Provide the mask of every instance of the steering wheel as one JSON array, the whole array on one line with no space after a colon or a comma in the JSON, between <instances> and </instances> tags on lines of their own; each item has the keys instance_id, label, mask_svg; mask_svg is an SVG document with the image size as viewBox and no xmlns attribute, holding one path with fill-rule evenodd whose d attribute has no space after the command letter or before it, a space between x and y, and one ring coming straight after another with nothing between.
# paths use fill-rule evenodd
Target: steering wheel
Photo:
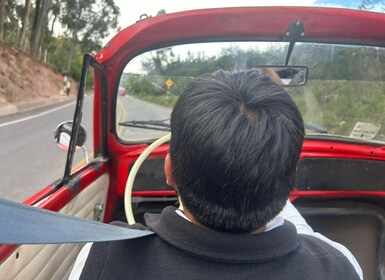
<instances>
[{"instance_id":1,"label":"steering wheel","mask_svg":"<svg viewBox=\"0 0 385 280\"><path fill-rule=\"evenodd\" d=\"M171 137L171 132L155 141L143 151L143 152L138 158L131 169L127 178L124 196L124 204L126 217L129 224L135 224L135 221L133 213L131 200L132 196L132 190L134 181L138 171L140 167L144 161L151 153L155 149L166 142L170 141Z\"/></svg>"}]
</instances>

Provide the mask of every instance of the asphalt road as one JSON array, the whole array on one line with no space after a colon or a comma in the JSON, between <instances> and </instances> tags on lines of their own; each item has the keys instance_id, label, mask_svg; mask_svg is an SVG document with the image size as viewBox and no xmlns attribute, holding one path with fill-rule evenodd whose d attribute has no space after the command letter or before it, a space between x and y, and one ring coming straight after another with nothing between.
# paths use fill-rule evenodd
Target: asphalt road
<instances>
[{"instance_id":1,"label":"asphalt road","mask_svg":"<svg viewBox=\"0 0 385 280\"><path fill-rule=\"evenodd\" d=\"M119 96L117 107L117 118L118 122L121 122L129 120L135 120L139 121L150 120L168 120L170 117L171 109L160 105L154 104L140 100L131 96L125 95L127 96ZM138 128L129 127L123 126L118 126L118 136L127 141L140 141L144 139L156 139L166 134L168 132L161 131Z\"/></svg>"},{"instance_id":2,"label":"asphalt road","mask_svg":"<svg viewBox=\"0 0 385 280\"><path fill-rule=\"evenodd\" d=\"M30 112L0 118L0 197L21 202L63 176L67 153L57 147L53 137L55 128L63 121L72 120L75 107L75 101L57 106L53 106ZM139 100L129 96L119 96L118 104L119 110L118 114L120 121L132 120L167 119L172 109ZM139 140L146 137L157 138L166 133L157 131L125 127L119 127L120 136L126 140ZM89 95L84 102L82 125L86 128L88 138L86 144L88 151L92 153L92 117L93 95ZM74 166L84 161L84 155L80 149L76 154L73 165Z\"/></svg>"},{"instance_id":3,"label":"asphalt road","mask_svg":"<svg viewBox=\"0 0 385 280\"><path fill-rule=\"evenodd\" d=\"M73 119L75 106L75 102L73 101L68 103L49 107L20 114L0 118L0 197L3 198L21 202L46 186L63 176L67 153L58 148L54 140L54 130L61 122ZM86 97L84 104L84 113L82 123L90 136L92 132L92 124L91 120L93 96ZM75 163L83 158L81 151L78 151L75 159ZM87 147L92 147L91 138L93 137L88 137Z\"/></svg>"}]
</instances>

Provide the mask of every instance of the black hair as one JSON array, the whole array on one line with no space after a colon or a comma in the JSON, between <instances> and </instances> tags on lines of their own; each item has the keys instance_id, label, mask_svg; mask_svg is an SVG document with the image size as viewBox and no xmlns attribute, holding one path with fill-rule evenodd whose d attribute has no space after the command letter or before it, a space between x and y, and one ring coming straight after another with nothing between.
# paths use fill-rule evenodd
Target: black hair
<instances>
[{"instance_id":1,"label":"black hair","mask_svg":"<svg viewBox=\"0 0 385 280\"><path fill-rule=\"evenodd\" d=\"M228 72L221 70L201 76L190 83L181 94L171 115L171 130L170 155L172 163L172 172L183 204L200 223L215 230L234 233L245 233L250 232L266 224L282 210L294 186L296 169L304 137L304 129L302 117L297 107L288 94L268 77L254 69L250 70Z\"/></svg>"}]
</instances>

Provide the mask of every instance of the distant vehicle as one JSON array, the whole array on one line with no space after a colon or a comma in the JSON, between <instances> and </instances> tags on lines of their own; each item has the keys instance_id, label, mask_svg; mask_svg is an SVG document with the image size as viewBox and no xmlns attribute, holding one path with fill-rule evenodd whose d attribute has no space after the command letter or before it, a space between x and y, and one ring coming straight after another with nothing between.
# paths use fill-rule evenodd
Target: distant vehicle
<instances>
[{"instance_id":1,"label":"distant vehicle","mask_svg":"<svg viewBox=\"0 0 385 280\"><path fill-rule=\"evenodd\" d=\"M118 90L118 94L121 96L125 96L126 94L126 89L123 87L119 87Z\"/></svg>"},{"instance_id":2,"label":"distant vehicle","mask_svg":"<svg viewBox=\"0 0 385 280\"><path fill-rule=\"evenodd\" d=\"M144 212L159 212L166 206L177 202L177 193L164 182L163 161L168 152L170 103L193 78L216 69L253 68L259 67L261 72L270 72L283 85L300 109L306 123L306 135L297 171L296 185L291 195L293 203L316 231L348 247L362 267L365 279L385 279L385 133L382 129L385 125L385 14L355 10L312 7L245 7L198 10L163 15L144 19L121 31L96 55L85 55L74 120L58 127L56 143L69 146L67 161L63 177L24 202L35 209L40 208L108 223L113 220L141 222ZM66 279L82 245L13 245L23 243L12 239L8 245L0 245L0 279ZM94 157L82 169L72 171L73 156L77 146L81 146L86 135L80 125L87 72L94 72L93 130L92 134ZM31 236L28 225L29 216L25 215L24 224L18 228L18 235ZM165 142L151 152L145 148L161 136ZM0 224L0 239L5 230L14 223ZM6 219L16 222L21 217L15 212ZM125 88L130 89L130 101L118 97L127 95ZM140 108L140 113L133 113L132 107ZM140 169L134 164L137 160L143 164Z\"/></svg>"}]
</instances>

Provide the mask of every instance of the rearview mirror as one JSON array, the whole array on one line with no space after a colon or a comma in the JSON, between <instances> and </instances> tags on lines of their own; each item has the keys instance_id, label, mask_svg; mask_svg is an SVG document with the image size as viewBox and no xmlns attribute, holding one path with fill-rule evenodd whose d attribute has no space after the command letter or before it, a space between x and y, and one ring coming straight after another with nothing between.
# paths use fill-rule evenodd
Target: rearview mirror
<instances>
[{"instance_id":1,"label":"rearview mirror","mask_svg":"<svg viewBox=\"0 0 385 280\"><path fill-rule=\"evenodd\" d=\"M282 86L301 86L306 84L308 73L308 68L304 66L258 66L258 69L264 74L269 76L273 81Z\"/></svg>"}]
</instances>

